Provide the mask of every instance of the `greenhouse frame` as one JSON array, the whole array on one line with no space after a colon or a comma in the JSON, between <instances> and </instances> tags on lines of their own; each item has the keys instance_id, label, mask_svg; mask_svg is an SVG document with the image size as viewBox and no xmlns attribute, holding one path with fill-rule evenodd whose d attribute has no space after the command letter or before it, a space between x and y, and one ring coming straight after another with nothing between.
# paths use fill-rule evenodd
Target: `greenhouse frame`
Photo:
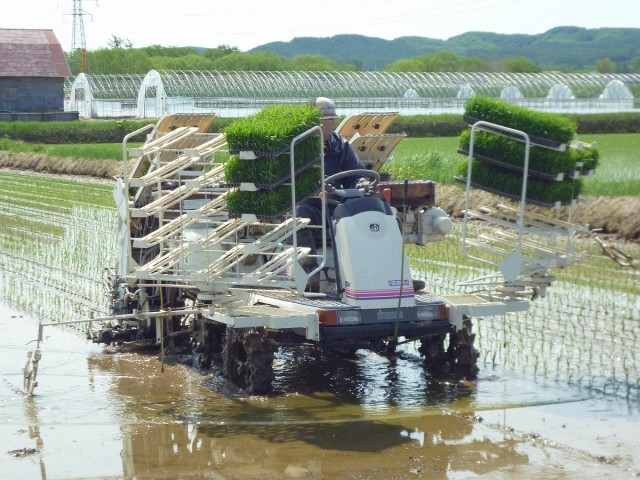
<instances>
[{"instance_id":1,"label":"greenhouse frame","mask_svg":"<svg viewBox=\"0 0 640 480\"><path fill-rule=\"evenodd\" d=\"M78 111L83 118L158 118L164 114L187 113L215 113L221 117L235 118L249 115L270 104L305 102L318 95L333 98L341 115L370 111L381 112L398 112L402 115L417 115L447 113L462 113L465 100L474 95L485 95L537 110L567 113L597 113L634 111L640 108L640 74L563 73L559 72L529 73L463 72L311 72L227 71L151 71L144 75L96 75L83 73L66 81L65 111Z\"/></svg>"}]
</instances>

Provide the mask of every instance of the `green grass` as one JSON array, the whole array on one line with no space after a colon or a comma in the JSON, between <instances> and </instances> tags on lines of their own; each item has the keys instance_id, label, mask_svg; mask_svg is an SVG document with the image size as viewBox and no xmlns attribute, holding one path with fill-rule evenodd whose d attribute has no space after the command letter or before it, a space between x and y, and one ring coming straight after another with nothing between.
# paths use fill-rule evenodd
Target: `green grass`
<instances>
[{"instance_id":1,"label":"green grass","mask_svg":"<svg viewBox=\"0 0 640 480\"><path fill-rule=\"evenodd\" d=\"M94 160L111 160L122 161L122 144L116 144L112 143L104 144L36 144L2 138L0 141L0 150L7 151L13 153L37 153L53 157L63 157L80 158ZM131 144L132 147L140 144Z\"/></svg>"},{"instance_id":2,"label":"green grass","mask_svg":"<svg viewBox=\"0 0 640 480\"><path fill-rule=\"evenodd\" d=\"M458 145L458 137L444 137L440 138L404 138L395 149L392 162L383 166L381 171L389 173L395 178L402 180L407 179L411 180L428 179L443 184L450 184L454 182L454 178L461 156L455 152Z\"/></svg>"},{"instance_id":3,"label":"green grass","mask_svg":"<svg viewBox=\"0 0 640 480\"><path fill-rule=\"evenodd\" d=\"M640 134L593 134L580 139L586 142L596 142L600 154L599 165L593 176L585 179L583 195L588 196L640 196Z\"/></svg>"}]
</instances>

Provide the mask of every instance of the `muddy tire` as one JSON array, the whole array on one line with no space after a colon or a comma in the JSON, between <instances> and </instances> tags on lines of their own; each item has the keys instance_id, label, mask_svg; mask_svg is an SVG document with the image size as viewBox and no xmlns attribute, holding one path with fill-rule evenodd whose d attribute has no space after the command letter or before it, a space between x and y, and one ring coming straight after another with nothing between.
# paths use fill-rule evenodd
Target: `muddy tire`
<instances>
[{"instance_id":1,"label":"muddy tire","mask_svg":"<svg viewBox=\"0 0 640 480\"><path fill-rule=\"evenodd\" d=\"M417 351L424 357L424 362L427 367L441 368L444 367L448 359L447 353L445 349L445 341L446 335L436 335L432 336L424 337L420 339L420 346Z\"/></svg>"},{"instance_id":2,"label":"muddy tire","mask_svg":"<svg viewBox=\"0 0 640 480\"><path fill-rule=\"evenodd\" d=\"M475 379L479 370L477 363L479 357L479 353L474 346L475 340L475 335L472 331L472 323L470 318L465 317L463 321L463 328L456 332L450 334L449 348L447 352L450 361L454 368L456 374L462 378Z\"/></svg>"},{"instance_id":3,"label":"muddy tire","mask_svg":"<svg viewBox=\"0 0 640 480\"><path fill-rule=\"evenodd\" d=\"M194 332L198 332L193 337L194 366L202 370L206 370L210 368L215 357L220 358L223 348L223 342L225 331L225 326L213 325L200 321L194 328Z\"/></svg>"},{"instance_id":4,"label":"muddy tire","mask_svg":"<svg viewBox=\"0 0 640 480\"><path fill-rule=\"evenodd\" d=\"M223 372L225 377L249 393L254 394L264 394L271 393L274 376L273 370L274 344L264 329L236 329L228 326L226 333L226 340L223 352Z\"/></svg>"}]
</instances>

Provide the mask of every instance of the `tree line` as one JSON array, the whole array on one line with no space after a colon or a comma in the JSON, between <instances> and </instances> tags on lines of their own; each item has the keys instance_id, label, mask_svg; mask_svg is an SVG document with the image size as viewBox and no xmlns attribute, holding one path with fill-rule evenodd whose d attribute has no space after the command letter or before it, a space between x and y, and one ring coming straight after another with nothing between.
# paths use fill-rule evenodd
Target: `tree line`
<instances>
[{"instance_id":1,"label":"tree line","mask_svg":"<svg viewBox=\"0 0 640 480\"><path fill-rule=\"evenodd\" d=\"M211 71L359 71L355 64L338 61L327 56L316 54L300 54L288 57L269 50L260 50L252 52L242 52L236 47L224 45L208 49L154 45L136 49L131 41L112 35L107 47L86 52L86 72L94 74L145 74L151 70L175 71L180 70ZM524 56L505 58L481 58L464 56L448 51L439 51L434 53L396 60L384 66L383 71L392 72L490 72L535 73L543 71L542 67ZM602 58L596 62L592 71L603 73L613 73L619 70L618 65L609 58ZM74 75L83 72L83 64L80 51L66 54L68 62ZM640 56L624 67L626 71L640 72Z\"/></svg>"},{"instance_id":2,"label":"tree line","mask_svg":"<svg viewBox=\"0 0 640 480\"><path fill-rule=\"evenodd\" d=\"M200 49L189 47L167 47L158 45L136 48L128 41L114 36L109 42L108 47L86 52L86 73L97 74L145 74L151 70L177 71L182 70L205 71L352 71L357 69L354 65L344 64L320 55L298 55L292 58L288 58L270 51L251 53L242 52L236 47L224 45L209 49ZM82 72L81 52L66 53L68 63L74 76Z\"/></svg>"}]
</instances>

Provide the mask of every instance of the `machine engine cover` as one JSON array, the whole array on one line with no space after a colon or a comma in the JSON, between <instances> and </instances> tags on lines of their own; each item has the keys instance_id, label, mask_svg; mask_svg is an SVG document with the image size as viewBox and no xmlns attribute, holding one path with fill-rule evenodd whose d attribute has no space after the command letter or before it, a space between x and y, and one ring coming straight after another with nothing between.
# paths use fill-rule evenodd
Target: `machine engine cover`
<instances>
[{"instance_id":1,"label":"machine engine cover","mask_svg":"<svg viewBox=\"0 0 640 480\"><path fill-rule=\"evenodd\" d=\"M411 272L405 255L403 259L403 243L400 229L390 205L377 198L361 198L352 200L337 206L333 216L336 246L345 303L359 306L365 309L398 307L398 297L402 296L401 307L415 307L415 298L411 278Z\"/></svg>"}]
</instances>

